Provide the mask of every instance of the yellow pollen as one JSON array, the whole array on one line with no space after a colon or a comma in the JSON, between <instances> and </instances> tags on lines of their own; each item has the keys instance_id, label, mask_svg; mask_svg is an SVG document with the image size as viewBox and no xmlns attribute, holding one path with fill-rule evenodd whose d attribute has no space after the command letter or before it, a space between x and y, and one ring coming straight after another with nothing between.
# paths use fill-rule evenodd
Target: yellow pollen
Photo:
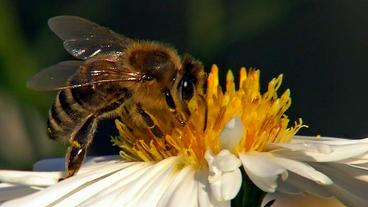
<instances>
[{"instance_id":1,"label":"yellow pollen","mask_svg":"<svg viewBox=\"0 0 368 207\"><path fill-rule=\"evenodd\" d=\"M282 75L280 75L269 82L266 93L260 94L260 74L259 70L241 68L239 80L239 88L236 89L233 72L229 71L226 76L226 88L224 93L219 83L218 72L218 68L214 65L212 68L207 80L207 88L205 98L207 106L207 127L203 132L203 125L197 123L203 123L206 119L205 115L206 108L203 100L196 96L188 103L188 107L191 112L191 117L184 127L176 127L171 133L160 139L153 138L149 142L147 139L133 137L125 125L116 119L116 126L121 136L114 139L114 143L122 148L120 154L124 160L158 161L173 156L179 156L182 161L177 167L189 165L195 167L200 167L207 164L204 158L205 151L210 150L215 154L221 151L221 145L219 136L226 124L232 119L239 116L243 125L243 133L239 143L232 150L236 156L239 152L258 151L262 151L267 144L288 142L297 132L300 128L305 127L300 118L291 128L289 125L289 120L285 113L291 104L290 91L286 90L280 97L277 93L282 81Z\"/></svg>"}]
</instances>

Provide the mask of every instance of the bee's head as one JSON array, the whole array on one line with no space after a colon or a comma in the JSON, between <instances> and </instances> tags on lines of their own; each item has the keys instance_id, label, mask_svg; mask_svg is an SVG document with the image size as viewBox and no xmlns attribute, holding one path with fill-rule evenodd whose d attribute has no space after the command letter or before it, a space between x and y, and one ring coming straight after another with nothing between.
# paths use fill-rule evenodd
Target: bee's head
<instances>
[{"instance_id":1,"label":"bee's head","mask_svg":"<svg viewBox=\"0 0 368 207\"><path fill-rule=\"evenodd\" d=\"M176 103L175 107L175 111L177 118L183 122L185 122L189 119L190 115L189 104L192 99L194 99L198 101L203 102L204 98L203 99L204 93L203 86L205 82L206 76L202 63L196 60L189 55L185 55L181 62L181 68L177 73L175 83L170 90L172 96ZM169 106L170 99L166 94L166 101Z\"/></svg>"},{"instance_id":2,"label":"bee's head","mask_svg":"<svg viewBox=\"0 0 368 207\"><path fill-rule=\"evenodd\" d=\"M159 87L162 93L171 93L177 95L172 99L177 99L177 101L185 103L189 102L196 93L201 93L205 75L202 64L198 61L186 54L181 61L175 50L167 46L158 43L150 42L146 42L144 43L136 43L129 47L128 51L126 51L129 65L133 68L133 70L143 74L143 81L151 82L151 85L155 84L155 88Z\"/></svg>"},{"instance_id":3,"label":"bee's head","mask_svg":"<svg viewBox=\"0 0 368 207\"><path fill-rule=\"evenodd\" d=\"M180 77L177 84L176 89L178 96L179 100L184 103L188 103L193 97L199 95L203 95L203 85L205 81L206 76L202 63L194 59L190 56L189 55L185 55L182 61L182 67L180 71Z\"/></svg>"},{"instance_id":4,"label":"bee's head","mask_svg":"<svg viewBox=\"0 0 368 207\"><path fill-rule=\"evenodd\" d=\"M155 103L161 103L162 105L166 105L170 112L172 112L178 121L183 124L187 121L190 115L188 104L195 97L203 97L203 84L205 81L206 76L202 64L187 54L181 59L177 54L175 50L169 47L157 43L147 42L147 43L134 45L130 47L126 53L128 58L128 62L134 70L145 74L143 82L138 84L145 88L147 97L146 100L150 100Z\"/></svg>"}]
</instances>

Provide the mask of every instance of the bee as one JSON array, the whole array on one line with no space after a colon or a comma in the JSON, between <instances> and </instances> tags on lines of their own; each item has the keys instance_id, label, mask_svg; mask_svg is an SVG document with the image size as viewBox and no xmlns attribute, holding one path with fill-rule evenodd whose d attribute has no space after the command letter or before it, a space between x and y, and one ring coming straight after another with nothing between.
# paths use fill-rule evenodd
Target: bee
<instances>
[{"instance_id":1,"label":"bee","mask_svg":"<svg viewBox=\"0 0 368 207\"><path fill-rule=\"evenodd\" d=\"M47 125L47 132L50 139L68 143L68 147L65 160L66 172L64 179L76 175L86 155L88 147L93 140L99 121L107 119L119 119L137 137L146 137L160 139L176 127L184 127L190 117L190 112L188 104L193 97L203 100L203 86L206 76L202 63L188 55L180 57L174 48L159 42L135 40L119 34L107 28L82 18L73 16L58 16L49 19L48 23L51 30L62 40L65 50L79 60L64 61L43 70L34 76L28 83L29 87L36 90L58 90L56 98L49 111Z\"/></svg>"}]
</instances>

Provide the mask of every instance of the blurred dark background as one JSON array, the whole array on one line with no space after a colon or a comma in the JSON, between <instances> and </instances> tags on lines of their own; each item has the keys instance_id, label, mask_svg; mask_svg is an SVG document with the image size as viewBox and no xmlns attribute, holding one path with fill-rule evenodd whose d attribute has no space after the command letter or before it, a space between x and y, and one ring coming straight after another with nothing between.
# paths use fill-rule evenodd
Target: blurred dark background
<instances>
[{"instance_id":1,"label":"blurred dark background","mask_svg":"<svg viewBox=\"0 0 368 207\"><path fill-rule=\"evenodd\" d=\"M216 0L126 1L110 0L100 1L94 0L56 1L0 0L0 164L1 168L28 169L35 160L64 155L65 146L48 140L45 134L47 112L56 92L37 92L26 89L25 82L39 70L60 61L73 58L64 51L61 41L48 29L47 22L48 18L59 15L74 15L84 17L130 37L167 42L176 47L180 53L189 53L203 61L208 71L212 64L217 64L224 74L230 68L237 72L241 66L261 68L263 84L281 73L285 74L282 89L291 88L293 103L288 114L292 121L301 116L309 128L299 131L303 135L314 135L359 138L368 136L368 101L367 86L368 12L368 2L363 0L359 1L279 0L264 0L224 1ZM109 137L100 145L91 150L97 154L109 152Z\"/></svg>"}]
</instances>

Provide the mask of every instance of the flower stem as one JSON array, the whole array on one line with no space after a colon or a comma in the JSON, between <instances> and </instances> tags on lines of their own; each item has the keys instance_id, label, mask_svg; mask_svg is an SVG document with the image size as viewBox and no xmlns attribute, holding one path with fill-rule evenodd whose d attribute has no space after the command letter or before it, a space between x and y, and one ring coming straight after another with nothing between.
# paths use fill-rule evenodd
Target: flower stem
<instances>
[{"instance_id":1,"label":"flower stem","mask_svg":"<svg viewBox=\"0 0 368 207\"><path fill-rule=\"evenodd\" d=\"M240 190L236 197L231 201L231 206L234 207L260 207L262 203L263 199L266 194L266 193L253 184L253 183L249 178L246 173L245 173L243 168L241 168L242 176L242 185Z\"/></svg>"}]
</instances>

